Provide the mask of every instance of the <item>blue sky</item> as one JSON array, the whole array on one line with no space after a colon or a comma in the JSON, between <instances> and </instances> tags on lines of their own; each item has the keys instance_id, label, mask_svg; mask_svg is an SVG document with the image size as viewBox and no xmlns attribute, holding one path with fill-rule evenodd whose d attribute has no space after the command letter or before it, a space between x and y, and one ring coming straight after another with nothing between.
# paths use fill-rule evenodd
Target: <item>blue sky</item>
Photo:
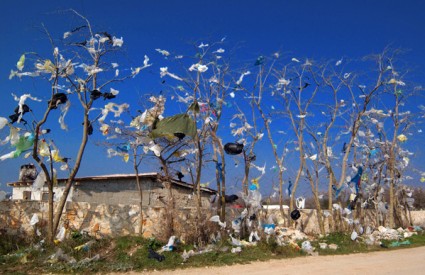
<instances>
[{"instance_id":1,"label":"blue sky","mask_svg":"<svg viewBox=\"0 0 425 275\"><path fill-rule=\"evenodd\" d=\"M3 13L0 19L0 33L3 41L0 46L2 64L0 68L0 116L7 116L15 102L9 93L41 93L45 87L34 81L8 80L9 73L23 52L33 51L50 53L49 45L40 29L42 22L54 37L61 37L63 33L80 24L75 17L63 11L73 8L88 18L95 27L115 34L124 38L125 57L130 65L141 64L145 53L153 57L155 48L164 48L177 52L189 49L194 41L216 41L224 37L228 46L237 48L236 58L242 63L249 62L262 54L269 55L276 51L290 55L308 57L316 60L357 59L369 54L380 52L387 46L408 50L403 59L411 69L411 73L418 82L425 77L425 18L423 14L425 4L421 1L236 1L124 1L97 0L87 1L16 1L0 1L0 9ZM90 143L80 175L87 175L111 173L131 173L131 166L104 158L104 150ZM160 88L157 71L142 73L139 78L128 82L123 88L130 94L156 93ZM16 180L20 165L29 161L19 159L0 162L0 189L5 189L5 183ZM70 143L78 141L78 137L71 131L66 137ZM1 148L1 154L9 149ZM156 79L152 80L155 72Z\"/></svg>"}]
</instances>

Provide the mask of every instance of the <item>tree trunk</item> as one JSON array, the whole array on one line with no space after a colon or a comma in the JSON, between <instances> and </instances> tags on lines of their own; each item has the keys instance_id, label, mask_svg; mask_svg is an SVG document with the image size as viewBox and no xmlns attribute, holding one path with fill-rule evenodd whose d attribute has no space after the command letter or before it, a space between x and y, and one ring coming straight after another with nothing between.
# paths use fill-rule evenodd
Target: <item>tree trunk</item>
<instances>
[{"instance_id":1,"label":"tree trunk","mask_svg":"<svg viewBox=\"0 0 425 275\"><path fill-rule=\"evenodd\" d=\"M143 222L144 224L143 218L144 220L143 213L143 192L142 187L140 181L139 173L138 169L137 156L137 149L135 149L133 156L134 166L134 170L136 174L136 183L138 190L140 199L139 206L140 210L139 217L139 232L143 237Z\"/></svg>"},{"instance_id":2,"label":"tree trunk","mask_svg":"<svg viewBox=\"0 0 425 275\"><path fill-rule=\"evenodd\" d=\"M57 231L62 214L67 199L74 180L77 174L81 164L82 159L88 139L87 131L89 123L88 114L88 110L85 110L84 119L82 139L79 150L77 156L75 165L71 172L66 184L63 194L59 202L54 216L53 227L53 234Z\"/></svg>"}]
</instances>

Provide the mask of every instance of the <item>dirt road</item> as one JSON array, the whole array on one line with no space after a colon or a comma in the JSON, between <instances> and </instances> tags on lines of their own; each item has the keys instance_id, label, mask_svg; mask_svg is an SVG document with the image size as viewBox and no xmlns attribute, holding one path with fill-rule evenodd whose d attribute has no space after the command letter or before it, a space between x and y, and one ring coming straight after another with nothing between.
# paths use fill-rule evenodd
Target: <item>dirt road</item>
<instances>
[{"instance_id":1,"label":"dirt road","mask_svg":"<svg viewBox=\"0 0 425 275\"><path fill-rule=\"evenodd\" d=\"M267 275L278 274L371 274L425 274L425 247L417 247L419 248L404 249L393 251L376 252L364 254L357 254L337 256L330 256L304 257L291 259L277 260L273 260L265 262L255 262L250 264L219 267L201 268L196 268L165 272L161 271L147 273L142 274L173 274L171 275L183 274L188 275L192 274L213 275L225 274L238 275L267 274ZM143 273L129 273L128 274L141 274Z\"/></svg>"}]
</instances>

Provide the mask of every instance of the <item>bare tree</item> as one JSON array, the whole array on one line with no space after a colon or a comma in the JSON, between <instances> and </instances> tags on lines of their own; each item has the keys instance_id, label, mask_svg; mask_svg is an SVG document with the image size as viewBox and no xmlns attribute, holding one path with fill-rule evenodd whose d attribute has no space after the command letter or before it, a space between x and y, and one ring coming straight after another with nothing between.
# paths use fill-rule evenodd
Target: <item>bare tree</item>
<instances>
[{"instance_id":1,"label":"bare tree","mask_svg":"<svg viewBox=\"0 0 425 275\"><path fill-rule=\"evenodd\" d=\"M100 92L115 83L123 81L138 74L143 67L137 68L125 76L121 76L116 72L111 72L112 67L108 63L108 53L117 51L123 45L123 40L104 32L94 32L90 23L85 17L72 9L71 12L83 21L83 25L65 33L64 38L63 50L59 51L56 41L52 39L44 26L43 27L50 40L53 52L53 59L39 57L35 54L28 54L29 57L35 56L35 69L23 72L25 56L21 57L17 72L12 70L10 78L23 76L45 79L50 83L51 89L48 103L42 119L34 121L32 148L32 156L44 173L49 191L48 240L52 242L58 227L67 198L82 161L88 140L88 136L93 131L89 114L96 99L102 96L106 99L112 99L117 95L118 91L112 88L110 92ZM82 134L79 147L72 166L66 166L69 172L63 193L54 212L53 207L53 186L54 182L53 171L53 162L65 163L69 158L59 157L59 150L52 151L53 143L48 146L49 154L45 152L46 147L40 148L41 136L44 135L43 127L57 108L61 106L61 114L59 118L60 125L63 130L68 130L64 119L68 110L74 110L70 106L70 97L76 97L81 106L82 124ZM25 95L19 98L19 107L17 121L21 121L25 106L24 101L29 97ZM118 106L110 103L110 109ZM50 165L46 163L46 158L50 161ZM66 59L66 55L71 56Z\"/></svg>"}]
</instances>

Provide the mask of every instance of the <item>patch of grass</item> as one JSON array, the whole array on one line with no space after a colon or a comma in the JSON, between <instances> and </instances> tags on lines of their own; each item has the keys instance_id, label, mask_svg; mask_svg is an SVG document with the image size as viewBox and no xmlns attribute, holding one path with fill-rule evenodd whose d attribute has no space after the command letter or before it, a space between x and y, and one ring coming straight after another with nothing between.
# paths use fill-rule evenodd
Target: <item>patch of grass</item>
<instances>
[{"instance_id":1,"label":"patch of grass","mask_svg":"<svg viewBox=\"0 0 425 275\"><path fill-rule=\"evenodd\" d=\"M312 242L313 247L317 247L315 251L318 251L320 255L340 255L354 253L361 253L373 251L377 250L377 246L369 246L362 242L360 237L355 241L351 240L350 234L339 232L335 233L331 233L324 237ZM319 249L319 243L336 244L338 245L338 249L334 250L328 248L326 249Z\"/></svg>"},{"instance_id":2,"label":"patch of grass","mask_svg":"<svg viewBox=\"0 0 425 275\"><path fill-rule=\"evenodd\" d=\"M263 240L256 246L242 248L242 253L231 253L231 245L225 241L215 245L212 251L192 256L185 263L181 256L184 250L188 251L192 249L198 251L192 245L184 244L177 245L177 250L170 252L162 252L166 259L162 262L148 258L148 248L152 247L156 251L165 244L153 239L146 239L136 236L128 236L109 239L96 240L87 250L76 251L74 248L89 241L94 240L87 236L79 236L65 241L56 246L49 247L45 246L41 249L30 245L24 246L11 243L3 244L3 247L9 246L9 255L0 254L0 266L3 272L10 274L43 273L49 272L58 273L82 273L105 272L124 272L132 270L140 271L147 270L161 270L181 268L228 265L235 264L243 264L255 261L263 261L271 259L278 259L305 256L304 252L288 246L279 246L271 237L269 243ZM378 246L368 246L359 241L352 241L349 235L341 233L334 233L310 242L321 255L329 255L365 252L399 248L382 248ZM64 262L48 263L48 257L56 252L59 247L65 254L76 259L77 263L71 264ZM408 238L412 244L404 247L413 247L425 245L425 234L421 233ZM339 245L337 250L327 249L323 250L319 248L318 242L333 243ZM101 259L91 262L80 261L86 258L90 258L98 253ZM299 241L300 246L303 241Z\"/></svg>"}]
</instances>

